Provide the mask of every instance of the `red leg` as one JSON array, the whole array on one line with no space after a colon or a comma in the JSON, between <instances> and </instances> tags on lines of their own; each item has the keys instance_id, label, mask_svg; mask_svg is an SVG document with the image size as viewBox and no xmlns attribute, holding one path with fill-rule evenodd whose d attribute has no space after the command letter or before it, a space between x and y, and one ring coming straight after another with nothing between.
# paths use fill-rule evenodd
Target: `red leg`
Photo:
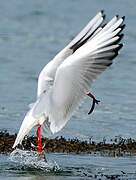
<instances>
[{"instance_id":1,"label":"red leg","mask_svg":"<svg viewBox=\"0 0 136 180\"><path fill-rule=\"evenodd\" d=\"M43 125L39 125L37 131L37 135L38 141L37 150L40 156L41 154L42 156L43 150L42 145L41 132L41 126Z\"/></svg>"},{"instance_id":2,"label":"red leg","mask_svg":"<svg viewBox=\"0 0 136 180\"><path fill-rule=\"evenodd\" d=\"M95 107L95 104L99 104L100 101L95 99L95 97L89 92L87 95L91 98L93 99L93 103L91 108L89 112L87 113L90 114L93 112L93 111Z\"/></svg>"},{"instance_id":3,"label":"red leg","mask_svg":"<svg viewBox=\"0 0 136 180\"><path fill-rule=\"evenodd\" d=\"M98 104L99 104L100 101L95 99L96 98L92 95L93 94L89 92L87 95L91 98L94 99L95 103Z\"/></svg>"}]
</instances>

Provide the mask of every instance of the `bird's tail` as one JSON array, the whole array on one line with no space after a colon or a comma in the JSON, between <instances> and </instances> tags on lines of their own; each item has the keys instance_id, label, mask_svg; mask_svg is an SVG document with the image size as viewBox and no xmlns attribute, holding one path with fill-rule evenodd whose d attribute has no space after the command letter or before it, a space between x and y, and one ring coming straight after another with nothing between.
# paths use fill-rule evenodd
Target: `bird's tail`
<instances>
[{"instance_id":1,"label":"bird's tail","mask_svg":"<svg viewBox=\"0 0 136 180\"><path fill-rule=\"evenodd\" d=\"M32 116L31 109L26 115L23 121L20 129L18 133L15 141L13 147L14 148L19 144L21 144L23 139L25 135L27 135L32 128L38 124L36 119Z\"/></svg>"}]
</instances>

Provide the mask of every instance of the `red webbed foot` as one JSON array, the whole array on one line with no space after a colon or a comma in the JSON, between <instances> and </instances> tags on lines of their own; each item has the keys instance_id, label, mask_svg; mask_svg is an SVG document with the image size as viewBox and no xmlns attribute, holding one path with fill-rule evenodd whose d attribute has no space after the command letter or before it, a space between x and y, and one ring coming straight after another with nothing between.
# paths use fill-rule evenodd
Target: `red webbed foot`
<instances>
[{"instance_id":1,"label":"red webbed foot","mask_svg":"<svg viewBox=\"0 0 136 180\"><path fill-rule=\"evenodd\" d=\"M91 98L93 99L93 103L91 108L89 112L87 113L90 114L93 112L93 111L95 107L95 104L99 104L100 101L99 100L95 100L97 99L89 92L87 95Z\"/></svg>"}]
</instances>

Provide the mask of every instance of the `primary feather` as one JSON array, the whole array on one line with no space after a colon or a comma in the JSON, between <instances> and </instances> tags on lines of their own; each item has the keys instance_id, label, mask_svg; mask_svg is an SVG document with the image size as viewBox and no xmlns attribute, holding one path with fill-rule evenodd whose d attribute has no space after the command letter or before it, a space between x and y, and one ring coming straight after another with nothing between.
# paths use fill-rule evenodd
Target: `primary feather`
<instances>
[{"instance_id":1,"label":"primary feather","mask_svg":"<svg viewBox=\"0 0 136 180\"><path fill-rule=\"evenodd\" d=\"M46 129L50 129L52 133L57 132L63 128L66 123L70 118L75 110L83 100L90 88L93 82L106 68L112 64L112 60L118 55L118 52L122 46L119 42L123 36L122 36L121 32L125 26L123 25L124 17L120 18L116 16L107 24L103 26L102 23L105 16L102 10L91 20L88 24L67 46L51 61L47 64L41 72L38 80L37 101L32 105L30 110L26 116L22 124L13 147L22 142L24 137L34 126L41 123L46 134Z\"/></svg>"}]
</instances>

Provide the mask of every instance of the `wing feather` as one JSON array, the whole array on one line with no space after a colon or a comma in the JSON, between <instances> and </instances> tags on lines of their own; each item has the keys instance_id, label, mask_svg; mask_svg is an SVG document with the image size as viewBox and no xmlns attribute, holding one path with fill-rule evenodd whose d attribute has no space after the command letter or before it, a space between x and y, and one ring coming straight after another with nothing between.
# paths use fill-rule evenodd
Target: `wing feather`
<instances>
[{"instance_id":1,"label":"wing feather","mask_svg":"<svg viewBox=\"0 0 136 180\"><path fill-rule=\"evenodd\" d=\"M102 39L97 38L97 41L91 40L78 49L75 53L70 56L61 64L57 70L55 78L53 87L51 92L50 105L51 109L49 115L49 120L51 124L50 127L52 132L54 133L60 130L64 126L75 110L83 100L90 88L93 82L106 68L112 64L112 60L117 56L119 50L123 45L118 43L121 39L120 33L121 29L117 27L123 22L123 18L118 19L120 20L115 21L115 25L116 24L112 30L107 29L107 31L104 31L105 37ZM99 32L98 35L99 37Z\"/></svg>"},{"instance_id":2,"label":"wing feather","mask_svg":"<svg viewBox=\"0 0 136 180\"><path fill-rule=\"evenodd\" d=\"M59 66L65 59L71 55L79 48L84 44L85 44L88 39L95 33L102 23L104 19L105 16L103 11L102 11L98 13L85 27L68 45L61 51L55 56L55 58L46 65L41 72L38 79L38 83L37 96L39 97L43 92L48 90L52 85L53 84L56 72L56 71Z\"/></svg>"}]
</instances>

